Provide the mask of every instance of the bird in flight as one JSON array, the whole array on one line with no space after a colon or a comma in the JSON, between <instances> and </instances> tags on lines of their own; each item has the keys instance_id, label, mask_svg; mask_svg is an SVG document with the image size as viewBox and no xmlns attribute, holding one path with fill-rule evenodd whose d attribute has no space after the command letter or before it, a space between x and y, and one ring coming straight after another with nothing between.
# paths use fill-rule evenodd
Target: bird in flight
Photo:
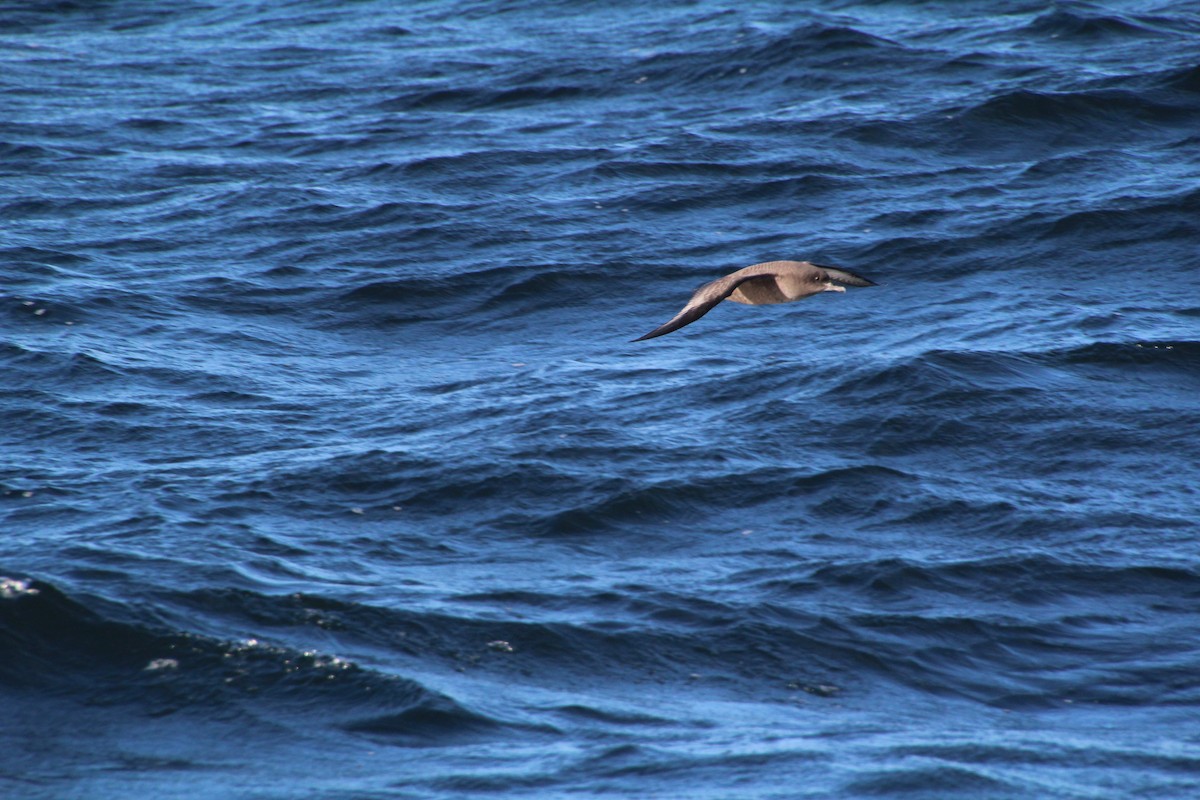
<instances>
[{"instance_id":1,"label":"bird in flight","mask_svg":"<svg viewBox=\"0 0 1200 800\"><path fill-rule=\"evenodd\" d=\"M748 266L702 286L697 289L683 309L666 323L633 341L640 341L664 335L691 323L703 316L724 300L753 305L784 303L802 299L811 295L827 291L844 292L846 287L838 284L860 287L876 285L873 281L844 269L801 261L771 261Z\"/></svg>"}]
</instances>

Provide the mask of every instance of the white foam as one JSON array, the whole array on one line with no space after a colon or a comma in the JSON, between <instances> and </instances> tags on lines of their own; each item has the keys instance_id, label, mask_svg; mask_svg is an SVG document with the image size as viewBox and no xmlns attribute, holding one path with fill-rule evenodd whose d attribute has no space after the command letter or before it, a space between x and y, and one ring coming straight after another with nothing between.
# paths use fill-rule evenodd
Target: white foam
<instances>
[{"instance_id":1,"label":"white foam","mask_svg":"<svg viewBox=\"0 0 1200 800\"><path fill-rule=\"evenodd\" d=\"M27 579L15 579L4 577L0 577L0 599L13 599L23 596L30 596L39 594L40 590L31 586L31 582Z\"/></svg>"}]
</instances>

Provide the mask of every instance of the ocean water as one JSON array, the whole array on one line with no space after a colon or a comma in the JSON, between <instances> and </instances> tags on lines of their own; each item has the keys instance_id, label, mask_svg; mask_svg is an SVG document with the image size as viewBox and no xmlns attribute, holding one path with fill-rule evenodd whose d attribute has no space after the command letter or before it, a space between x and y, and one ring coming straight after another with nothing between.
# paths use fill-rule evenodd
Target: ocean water
<instances>
[{"instance_id":1,"label":"ocean water","mask_svg":"<svg viewBox=\"0 0 1200 800\"><path fill-rule=\"evenodd\" d=\"M0 787L9 798L1190 798L1200 796L1200 12L1193 2L630 2L469 0L29 2L0 7ZM839 264L880 284L773 306L724 305L663 339L629 342L675 315L698 285L749 264L781 258Z\"/></svg>"}]
</instances>

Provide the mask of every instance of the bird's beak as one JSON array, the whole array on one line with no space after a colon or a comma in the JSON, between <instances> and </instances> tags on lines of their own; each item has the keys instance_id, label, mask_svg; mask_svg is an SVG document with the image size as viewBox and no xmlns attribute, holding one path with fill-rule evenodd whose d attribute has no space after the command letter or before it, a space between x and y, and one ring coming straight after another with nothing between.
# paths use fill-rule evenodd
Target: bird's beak
<instances>
[{"instance_id":1,"label":"bird's beak","mask_svg":"<svg viewBox=\"0 0 1200 800\"><path fill-rule=\"evenodd\" d=\"M835 284L828 280L824 285L823 291L827 291L840 292L844 293L846 291L845 287Z\"/></svg>"}]
</instances>

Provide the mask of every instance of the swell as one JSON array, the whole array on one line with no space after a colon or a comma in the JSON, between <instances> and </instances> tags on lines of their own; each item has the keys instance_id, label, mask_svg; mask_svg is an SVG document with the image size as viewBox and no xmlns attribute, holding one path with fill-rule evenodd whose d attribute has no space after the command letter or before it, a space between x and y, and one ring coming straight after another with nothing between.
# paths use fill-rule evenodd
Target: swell
<instances>
[{"instance_id":1,"label":"swell","mask_svg":"<svg viewBox=\"0 0 1200 800\"><path fill-rule=\"evenodd\" d=\"M1036 498L1006 500L1015 507L1007 518L1011 532L1067 530L1125 522L1135 529L1176 528L1188 519L1184 488L1196 473L1189 469L1163 469L1158 454L1163 443L1159 432L1200 424L1200 410L1194 402L1199 351L1196 342L1126 342L1096 342L1036 353L937 351L859 371L836 382L824 396L840 405L854 421L838 423L830 436L886 463L914 463L913 469L925 477L940 472L935 463L1018 481ZM1153 475L1165 491L1150 499L1125 490L1117 476L1095 470L1101 462L1147 477ZM944 486L946 500L955 497L957 480L952 469ZM1180 454L1197 455L1192 440L1179 439ZM1112 503L1084 501L1099 494L1112 498ZM1093 392L1099 384L1105 387L1103 397Z\"/></svg>"},{"instance_id":2,"label":"swell","mask_svg":"<svg viewBox=\"0 0 1200 800\"><path fill-rule=\"evenodd\" d=\"M498 56L493 61L458 65L464 74L486 68L500 72L500 78L449 88L413 88L377 103L375 108L389 112L489 112L532 106L559 107L617 99L637 101L648 91L692 91L720 86L763 89L787 80L801 63L813 67L833 64L835 59L853 57L859 62L883 63L888 57L871 58L874 50L901 49L898 44L849 27L814 22L779 34L738 36L739 44L677 50L654 46L655 52L633 59L615 59L608 55L589 68L542 54L516 53L539 63L535 69L519 64L517 58ZM750 75L745 65L755 66Z\"/></svg>"},{"instance_id":3,"label":"swell","mask_svg":"<svg viewBox=\"0 0 1200 800\"><path fill-rule=\"evenodd\" d=\"M1161 38L1164 33L1181 34L1185 32L1171 29L1179 26L1180 20L1149 15L1123 14L1108 12L1104 9L1081 6L1074 8L1065 5L1040 15L1022 27L1022 32L1032 36L1053 38L1063 45L1077 44L1089 46L1103 44L1118 46L1124 42L1153 38Z\"/></svg>"},{"instance_id":4,"label":"swell","mask_svg":"<svg viewBox=\"0 0 1200 800\"><path fill-rule=\"evenodd\" d=\"M505 725L406 679L362 667L333 656L260 642L256 638L231 642L169 628L106 601L81 602L70 598L43 581L0 578L0 637L7 655L0 667L0 682L10 691L52 693L64 714L72 704L110 708L113 714L134 713L153 718L182 713L218 722L252 714L290 725L316 725L384 737L396 744L435 746L500 734Z\"/></svg>"},{"instance_id":5,"label":"swell","mask_svg":"<svg viewBox=\"0 0 1200 800\"><path fill-rule=\"evenodd\" d=\"M1200 654L1187 638L1163 638L1137 624L1138 616L1157 608L1167 630L1184 631L1200 600L1200 575L1186 567L1072 562L1032 555L967 562L919 562L895 558L829 565L797 562L733 578L728 586L701 594L621 584L599 592L484 591L452 597L428 610L388 608L309 595L265 596L253 593L201 591L172 597L171 602L236 624L303 638L303 631L334 633L342 647L371 649L413 669L466 669L501 681L536 663L544 685L566 688L654 680L677 681L700 675L700 687L720 693L722 681L786 694L788 680L810 685L831 683L851 695L880 680L942 695L954 695L1001 707L1064 706L1073 703L1187 705L1200 700L1195 683L1179 680L1195 667ZM1096 599L1110 598L1108 611L1097 610Z\"/></svg>"},{"instance_id":6,"label":"swell","mask_svg":"<svg viewBox=\"0 0 1200 800\"><path fill-rule=\"evenodd\" d=\"M743 31L736 36L737 44L724 44L709 48L690 47L684 50L659 52L640 59L624 69L630 83L658 88L666 87L694 91L713 91L715 87L732 88L739 92L768 91L811 79L812 70L831 69L851 59L858 69L868 69L884 64L894 64L917 56L900 44L849 26L814 22L776 33L765 33L755 30Z\"/></svg>"},{"instance_id":7,"label":"swell","mask_svg":"<svg viewBox=\"0 0 1200 800\"><path fill-rule=\"evenodd\" d=\"M821 124L865 144L905 150L912 149L956 158L975 155L974 163L1002 163L1058 156L1091 148L1146 147L1150 142L1165 143L1192 135L1200 113L1191 96L1196 84L1194 67L1149 73L1139 71L1094 79L1081 86L1051 90L1027 88L1025 76L1016 75L992 88L957 97L950 94L939 108L916 110L912 115L887 118L866 115L861 119L829 119Z\"/></svg>"},{"instance_id":8,"label":"swell","mask_svg":"<svg viewBox=\"0 0 1200 800\"><path fill-rule=\"evenodd\" d=\"M1134 92L1115 89L1097 89L1075 92L1050 93L1023 89L1005 93L988 99L961 112L955 121L969 132L976 130L1000 133L1009 126L1044 130L1050 135L1069 131L1102 139L1104 130L1159 124L1182 124L1195 119L1199 112L1193 107L1158 102Z\"/></svg>"},{"instance_id":9,"label":"swell","mask_svg":"<svg viewBox=\"0 0 1200 800\"><path fill-rule=\"evenodd\" d=\"M628 537L628 532L726 530L748 512L786 519L801 513L805 527L933 528L1038 538L1098 525L1169 531L1186 524L1185 496L1168 492L1135 504L1079 502L1091 492L1082 484L1099 452L1131 469L1156 471L1157 444L1143 431L1197 423L1193 395L1200 348L1194 341L1097 343L1043 352L933 351L909 359L814 369L799 382L794 365L756 365L709 378L707 386L664 387L649 393L602 370L597 380L614 382L611 396L580 401L572 392L547 393L544 376L516 368L420 386L418 404L399 404L405 420L380 425L404 447L311 449L226 463L227 475L181 460L177 470L205 483L214 507L236 510L252 506L311 519L354 513L411 530L451 520L450 529L499 531L519 538ZM709 410L727 431L758 432L765 414L772 419L770 441L699 441L673 430L649 444L636 430L602 429L586 422L599 406L620 409L621 419L671 417L661 406L665 395ZM1112 384L1103 405L1079 405L1071 396L1100 381ZM985 491L968 478L971 470L1021 483L1020 493L1004 481ZM1161 476L1167 486L1183 486L1190 471ZM690 464L685 476L662 470L669 463ZM539 401L531 406L506 401L532 394ZM513 437L490 441L498 425ZM264 407L252 396L249 409Z\"/></svg>"},{"instance_id":10,"label":"swell","mask_svg":"<svg viewBox=\"0 0 1200 800\"><path fill-rule=\"evenodd\" d=\"M747 514L806 513L812 517L802 528L896 524L961 526L969 519L1001 528L1028 524L1012 505L985 497L964 501L956 487L921 480L919 476L880 466L836 466L824 469L787 463L747 466L739 458L704 461L705 451L684 445L649 448L618 439L606 445L593 445L592 458L636 458L640 471L655 470L665 461L684 459L698 465L687 477L659 478L594 474L582 469L573 447L551 458L544 451L507 453L496 458L456 455L451 460L383 452L315 459L306 467L277 467L265 476L241 474L214 478L210 501L214 509L259 509L305 518L343 517L351 510L368 522L406 530L415 541L438 536L465 545L473 535L502 533L519 541L542 539L561 542L595 539L624 550L652 531L665 545L680 535L725 531L740 525Z\"/></svg>"},{"instance_id":11,"label":"swell","mask_svg":"<svg viewBox=\"0 0 1200 800\"><path fill-rule=\"evenodd\" d=\"M1140 244L1149 239L1163 242L1175 239L1185 239L1191 234L1190 223L1200 208L1200 191L1189 190L1155 197L1125 196L1094 208L1064 213L1036 213L1021 222L1021 226L1026 232L1032 228L1041 239L1060 240L1064 238L1085 237L1100 247L1121 244Z\"/></svg>"},{"instance_id":12,"label":"swell","mask_svg":"<svg viewBox=\"0 0 1200 800\"><path fill-rule=\"evenodd\" d=\"M252 717L299 730L330 728L392 744L427 747L554 735L559 727L592 729L681 723L668 717L631 716L604 711L603 688L608 683L686 687L689 697L754 696L787 704L797 695L849 704L880 691L881 682L1007 709L1195 705L1196 650L1187 636L1161 636L1162 628L1146 629L1137 621L1152 607L1165 616L1167 630L1186 631L1200 601L1200 576L1190 567L1072 562L1034 554L969 562L925 562L895 558L830 564L789 559L732 576L727 585L697 594L627 584L600 591L480 591L447 598L434 609L384 607L309 594L273 595L225 588L159 592L153 614L98 600L74 601L43 581L0 580L0 639L9 655L0 664L5 687L55 696L55 704L42 707L49 720L69 714L75 705L150 718L193 715L224 724ZM535 667L540 687L585 693L580 705L533 715L532 722L505 722L394 676L407 671L465 673L474 681L517 682ZM319 641L391 664L387 674L291 645L263 645L258 635L285 642ZM192 619L197 626L254 631L255 640L231 641L170 629L163 619ZM965 762L1020 757L978 749ZM657 771L662 761L633 757L630 769ZM1097 599L1110 600L1107 611L1097 611Z\"/></svg>"},{"instance_id":13,"label":"swell","mask_svg":"<svg viewBox=\"0 0 1200 800\"><path fill-rule=\"evenodd\" d=\"M465 111L516 108L529 105L583 99L594 100L601 96L599 92L592 90L585 86L557 83L553 84L541 83L541 76L523 77L518 76L512 80L519 85L506 88L476 87L460 89L437 89L410 92L379 103L377 108L388 112L430 110L461 112Z\"/></svg>"},{"instance_id":14,"label":"swell","mask_svg":"<svg viewBox=\"0 0 1200 800\"><path fill-rule=\"evenodd\" d=\"M601 264L517 264L423 274L373 281L339 293L334 308L347 313L337 322L338 326L399 324L417 321L469 318L479 323L526 317L533 312L583 306L581 301L629 290L633 281L612 274Z\"/></svg>"},{"instance_id":15,"label":"swell","mask_svg":"<svg viewBox=\"0 0 1200 800\"><path fill-rule=\"evenodd\" d=\"M861 397L901 391L912 401L956 403L973 398L986 399L991 392L1042 392L1055 387L1065 388L1094 374L1090 367L1110 371L1115 377L1131 367L1145 368L1145 375L1159 373L1177 382L1178 389L1185 390L1191 384L1200 359L1200 343L1193 341L1109 341L1034 352L933 350L899 362L866 369L841 381L829 389L826 396Z\"/></svg>"}]
</instances>

